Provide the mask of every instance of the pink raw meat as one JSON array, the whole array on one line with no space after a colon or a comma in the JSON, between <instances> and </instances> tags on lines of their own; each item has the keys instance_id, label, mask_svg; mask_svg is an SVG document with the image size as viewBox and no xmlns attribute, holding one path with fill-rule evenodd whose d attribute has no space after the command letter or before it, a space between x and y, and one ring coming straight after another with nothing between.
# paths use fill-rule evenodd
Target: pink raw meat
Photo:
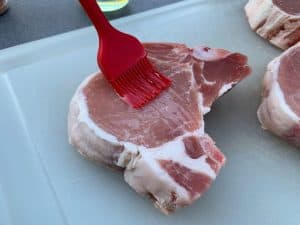
<instances>
[{"instance_id":1,"label":"pink raw meat","mask_svg":"<svg viewBox=\"0 0 300 225\"><path fill-rule=\"evenodd\" d=\"M109 166L124 170L124 176L127 183L139 193L150 197L154 204L165 213L169 213L181 207L189 205L197 199L209 188L225 161L225 157L215 145L213 140L204 132L204 126L203 115L209 111L212 103L250 73L246 56L220 49L213 49L206 47L199 47L191 49L182 44L160 43L144 44L149 58L157 70L172 79L172 86L161 94L157 99L139 110L133 109L121 100L111 88L101 73L94 74L85 80L77 90L70 104L69 123L69 132L70 142L82 154L90 159L104 163Z\"/></svg>"},{"instance_id":2,"label":"pink raw meat","mask_svg":"<svg viewBox=\"0 0 300 225\"><path fill-rule=\"evenodd\" d=\"M297 146L300 146L300 42L291 48L290 48L270 62L266 73L264 77L263 89L263 99L258 111L258 117L263 127L264 128L269 130L277 135L282 137L291 143Z\"/></svg>"}]
</instances>

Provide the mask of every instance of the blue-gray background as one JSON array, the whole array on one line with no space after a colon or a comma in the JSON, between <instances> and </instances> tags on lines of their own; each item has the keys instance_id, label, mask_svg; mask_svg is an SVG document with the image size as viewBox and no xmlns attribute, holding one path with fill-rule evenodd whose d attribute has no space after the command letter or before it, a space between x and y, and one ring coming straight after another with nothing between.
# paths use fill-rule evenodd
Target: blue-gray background
<instances>
[{"instance_id":1,"label":"blue-gray background","mask_svg":"<svg viewBox=\"0 0 300 225\"><path fill-rule=\"evenodd\" d=\"M10 7L9 11L0 17L0 49L2 49L26 42L35 40L61 33L84 27L90 25L89 21L82 10L77 0L61 0L57 1L51 0L8 0ZM109 19L112 19L136 13L180 1L183 0L130 0L129 5L121 10L116 12L106 14Z\"/></svg>"}]
</instances>

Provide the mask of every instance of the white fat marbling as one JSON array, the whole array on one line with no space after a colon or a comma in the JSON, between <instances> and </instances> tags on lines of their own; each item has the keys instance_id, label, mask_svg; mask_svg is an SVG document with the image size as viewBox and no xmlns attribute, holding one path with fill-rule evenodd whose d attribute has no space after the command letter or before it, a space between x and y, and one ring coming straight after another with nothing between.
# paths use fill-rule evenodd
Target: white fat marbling
<instances>
[{"instance_id":1,"label":"white fat marbling","mask_svg":"<svg viewBox=\"0 0 300 225\"><path fill-rule=\"evenodd\" d=\"M295 33L300 27L300 13L295 15L289 14L282 10L270 0L249 0L245 8L246 15L251 28L257 33L264 38L268 40L273 44L283 49L288 49L292 41L293 44L296 37L292 37L296 34ZM283 28L279 31L278 33L278 28ZM270 34L275 34L271 36Z\"/></svg>"},{"instance_id":2,"label":"white fat marbling","mask_svg":"<svg viewBox=\"0 0 300 225\"><path fill-rule=\"evenodd\" d=\"M280 66L281 59L290 52L294 48L291 48L270 62L268 66L268 69L264 77L264 83L265 95L259 108L257 113L259 121L261 122L263 128L267 129L280 136L283 136L298 123L300 118L298 116L290 107L287 103L285 99L284 94L282 90L278 81L279 70Z\"/></svg>"},{"instance_id":3,"label":"white fat marbling","mask_svg":"<svg viewBox=\"0 0 300 225\"><path fill-rule=\"evenodd\" d=\"M224 58L231 53L225 50L221 49L217 49L209 48L205 46L199 46L193 50L193 56L203 61L213 61Z\"/></svg>"},{"instance_id":4,"label":"white fat marbling","mask_svg":"<svg viewBox=\"0 0 300 225\"><path fill-rule=\"evenodd\" d=\"M75 99L79 106L80 112L78 116L78 120L86 124L90 129L94 131L97 136L105 140L115 144L122 145L126 148L121 154L119 159L117 163L118 166L122 166L130 154L131 157L139 152L143 152L145 154L156 156L163 157L163 159L169 159L179 163L196 171L200 171L205 173L213 178L216 176L214 172L206 162L205 164L205 159L199 159L195 160L190 158L189 156L185 154L185 149L182 140L184 137L193 136L200 136L204 135L204 126L192 132L187 132L183 135L176 138L175 139L155 148L147 148L143 146L134 144L129 142L119 141L116 137L102 129L91 119L89 115L85 97L82 92L83 88L95 75L95 74L86 79L79 87L77 91L80 92L74 96L80 99ZM201 167L203 163L204 167L202 169ZM203 97L199 97L200 100ZM162 159L161 157L156 159ZM201 94L198 95L201 96ZM173 150L176 149L176 151ZM177 160L180 159L180 161Z\"/></svg>"},{"instance_id":5,"label":"white fat marbling","mask_svg":"<svg viewBox=\"0 0 300 225\"><path fill-rule=\"evenodd\" d=\"M300 119L298 117L286 102L284 95L282 91L278 82L278 80L279 70L281 57L283 57L289 53L290 52L286 52L280 56L280 58L278 57L275 59L270 67L273 68L273 72L272 73L274 77L272 83L271 89L270 91L276 95L277 95L280 107L294 120L296 121Z\"/></svg>"},{"instance_id":6,"label":"white fat marbling","mask_svg":"<svg viewBox=\"0 0 300 225\"><path fill-rule=\"evenodd\" d=\"M206 106L204 106L203 96L202 93L199 92L198 97L198 105L199 111L203 113L203 115L207 114L211 109L210 107ZM201 128L203 131L204 134L204 125L205 127L204 122Z\"/></svg>"},{"instance_id":7,"label":"white fat marbling","mask_svg":"<svg viewBox=\"0 0 300 225\"><path fill-rule=\"evenodd\" d=\"M157 148L149 149L151 150L144 148L139 150L141 151L143 155L159 160L171 160L196 172L201 172L209 176L213 179L215 179L216 175L214 171L206 161L207 156L205 155L196 159L193 159L188 156L185 150L185 147L181 137L173 141L167 143Z\"/></svg>"},{"instance_id":8,"label":"white fat marbling","mask_svg":"<svg viewBox=\"0 0 300 225\"><path fill-rule=\"evenodd\" d=\"M236 82L232 82L230 83L224 84L221 89L220 89L218 93L218 97L222 96L222 95L232 88L234 84L235 86Z\"/></svg>"}]
</instances>

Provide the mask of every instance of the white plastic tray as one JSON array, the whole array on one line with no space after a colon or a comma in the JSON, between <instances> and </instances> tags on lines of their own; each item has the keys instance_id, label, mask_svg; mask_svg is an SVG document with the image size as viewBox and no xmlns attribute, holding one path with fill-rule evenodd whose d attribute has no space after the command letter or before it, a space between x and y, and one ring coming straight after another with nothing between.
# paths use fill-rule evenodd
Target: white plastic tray
<instances>
[{"instance_id":1,"label":"white plastic tray","mask_svg":"<svg viewBox=\"0 0 300 225\"><path fill-rule=\"evenodd\" d=\"M253 69L252 75L214 105L212 112L206 116L206 130L216 140L217 144L227 157L227 163L210 190L192 206L180 211L169 217L163 215L146 200L137 195L123 180L121 174L95 165L84 159L72 149L67 140L67 114L69 102L77 86L88 75L97 70L96 61L97 38L92 27L0 51L0 225L100 225L208 225L300 225L300 151L261 129L256 117L256 110L260 101L261 79L268 62L281 52L267 43L250 30L245 18L243 8L247 0L191 0L114 21L114 24L123 30L134 34L144 41L171 41L185 43L190 46L205 44L214 47L221 47L247 54Z\"/></svg>"}]
</instances>

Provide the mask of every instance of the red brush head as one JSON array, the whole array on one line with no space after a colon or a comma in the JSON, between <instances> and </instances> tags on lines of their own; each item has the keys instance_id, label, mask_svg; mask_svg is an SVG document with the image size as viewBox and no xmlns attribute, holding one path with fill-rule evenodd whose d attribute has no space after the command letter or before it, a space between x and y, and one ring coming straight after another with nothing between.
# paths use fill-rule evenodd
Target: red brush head
<instances>
[{"instance_id":1,"label":"red brush head","mask_svg":"<svg viewBox=\"0 0 300 225\"><path fill-rule=\"evenodd\" d=\"M168 88L171 84L171 80L163 75L156 71L146 57L144 57L138 62L124 73L117 79L111 82L111 84L116 91L123 100L135 108L140 108L155 98L164 90Z\"/></svg>"}]
</instances>

